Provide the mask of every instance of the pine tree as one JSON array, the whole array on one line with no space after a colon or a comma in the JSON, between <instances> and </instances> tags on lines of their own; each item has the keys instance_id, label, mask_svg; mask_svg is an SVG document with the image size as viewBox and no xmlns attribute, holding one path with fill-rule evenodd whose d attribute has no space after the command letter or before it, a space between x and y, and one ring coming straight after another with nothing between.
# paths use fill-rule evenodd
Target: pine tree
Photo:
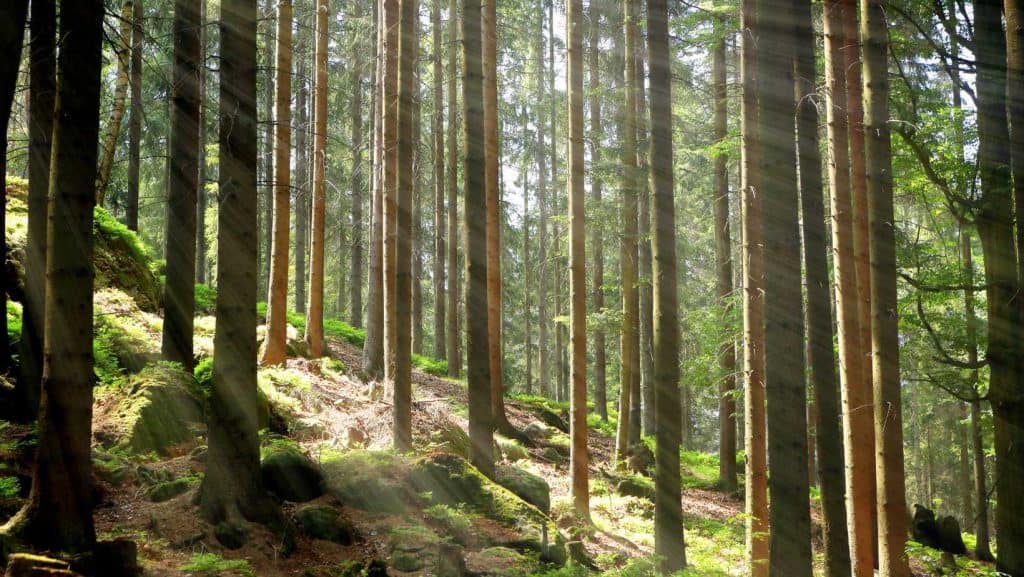
<instances>
[{"instance_id":1,"label":"pine tree","mask_svg":"<svg viewBox=\"0 0 1024 577\"><path fill-rule=\"evenodd\" d=\"M328 0L317 0L316 8L315 45L315 65L313 106L314 134L311 235L310 250L309 293L305 327L305 339L311 356L318 357L323 354L324 280L324 252L326 201L326 142L327 120L327 62L329 9Z\"/></svg>"},{"instance_id":2,"label":"pine tree","mask_svg":"<svg viewBox=\"0 0 1024 577\"><path fill-rule=\"evenodd\" d=\"M590 114L591 168L591 193L593 213L601 217L603 213L603 181L600 173L601 153L603 141L601 93L595 88L601 86L600 65L600 50L602 2L598 0L591 0L588 13L589 23L588 70L591 89L589 102ZM604 330L596 326L593 335L593 352L594 356L593 373L594 406L601 420L607 421L606 347ZM604 275L603 232L600 220L591 224L592 268L592 308L597 314L604 310Z\"/></svg>"},{"instance_id":3,"label":"pine tree","mask_svg":"<svg viewBox=\"0 0 1024 577\"><path fill-rule=\"evenodd\" d=\"M126 224L130 230L138 231L139 203L139 182L142 109L141 94L142 72L142 57L144 38L143 22L144 18L143 0L133 0L132 7L129 91L130 89L130 103L128 133L129 137L128 168L128 182L126 216ZM205 16L205 3L202 3L200 13L201 21ZM205 37L201 31L201 40ZM203 50L201 41L200 54ZM199 94L203 95L200 87Z\"/></svg>"}]
</instances>

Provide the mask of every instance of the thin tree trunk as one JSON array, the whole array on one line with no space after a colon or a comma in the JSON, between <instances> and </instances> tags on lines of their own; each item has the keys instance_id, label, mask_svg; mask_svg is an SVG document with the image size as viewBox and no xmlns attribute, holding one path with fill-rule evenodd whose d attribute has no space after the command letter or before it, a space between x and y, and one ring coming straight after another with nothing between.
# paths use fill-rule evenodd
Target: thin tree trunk
<instances>
[{"instance_id":1,"label":"thin tree trunk","mask_svg":"<svg viewBox=\"0 0 1024 577\"><path fill-rule=\"evenodd\" d=\"M446 304L445 281L446 246L444 214L445 206L445 193L444 96L441 48L442 44L441 19L441 0L432 0L431 13L432 35L433 108L431 129L433 140L434 229L433 289L434 295L434 358L439 360L447 358L445 329L446 323Z\"/></svg>"},{"instance_id":2,"label":"thin tree trunk","mask_svg":"<svg viewBox=\"0 0 1024 577\"><path fill-rule=\"evenodd\" d=\"M314 138L311 233L310 252L309 293L305 327L305 338L311 357L321 357L323 352L324 239L325 235L326 193L325 171L326 167L327 93L327 62L329 9L328 0L317 0L314 90Z\"/></svg>"},{"instance_id":3,"label":"thin tree trunk","mask_svg":"<svg viewBox=\"0 0 1024 577\"><path fill-rule=\"evenodd\" d=\"M645 76L645 53L644 47L641 42L637 47L638 54L636 60L637 74L636 100L637 116L637 164L641 177L638 182L638 276L639 338L639 377L643 407L631 407L634 415L640 412L643 420L643 430L650 436L655 435L653 361L652 347L653 337L653 322L651 232L650 189L648 159L649 142L647 124L647 98L643 80ZM631 431L636 431L636 423L630 422ZM684 426L689 426L684 420ZM639 438L631 435L635 439Z\"/></svg>"},{"instance_id":4,"label":"thin tree trunk","mask_svg":"<svg viewBox=\"0 0 1024 577\"><path fill-rule=\"evenodd\" d=\"M198 150L198 167L196 229L196 284L206 285L209 281L208 245L205 221L209 202L206 190L207 170L206 162L207 158L205 148L207 137L207 117L208 119L206 58L207 54L207 0L200 0L200 47L198 87L199 97L198 126L199 133ZM133 32L133 40L141 47L142 39L142 15L140 11L135 21L136 27ZM141 51L140 49L138 66L141 70ZM135 69L135 55L133 51L133 73ZM141 0L136 0L136 5L141 6ZM136 32L139 36L137 42L134 38ZM133 103L135 96L133 92Z\"/></svg>"},{"instance_id":5,"label":"thin tree trunk","mask_svg":"<svg viewBox=\"0 0 1024 577\"><path fill-rule=\"evenodd\" d=\"M25 287L23 305L21 343L19 350L21 372L18 387L18 409L28 421L38 416L43 366L44 324L46 301L47 208L56 85L56 5L52 0L38 0L31 3L29 71L29 156L28 225L25 252ZM5 78L15 78L16 68L12 74L5 71ZM6 60L5 64L14 65L19 59ZM6 177L5 170L0 177Z\"/></svg>"},{"instance_id":6,"label":"thin tree trunk","mask_svg":"<svg viewBox=\"0 0 1024 577\"><path fill-rule=\"evenodd\" d=\"M130 97L131 101L128 130L129 143L126 212L126 224L130 230L138 231L139 205L139 182L142 109L141 94L142 70L142 54L144 38L143 23L144 15L143 0L133 0L131 24L132 26L130 60ZM200 7L200 26L205 21L205 2ZM203 54L205 34L200 30L200 54ZM202 58L200 55L200 75L203 71ZM202 82L200 81L199 95L202 99ZM200 128L204 125L200 122Z\"/></svg>"},{"instance_id":7,"label":"thin tree trunk","mask_svg":"<svg viewBox=\"0 0 1024 577\"><path fill-rule=\"evenodd\" d=\"M50 189L50 215L47 229L45 341L41 408L38 419L38 444L29 497L23 508L1 529L4 534L20 537L39 550L86 552L92 549L97 539L92 514L94 500L91 452L92 390L95 379L92 352L93 316L93 212L96 199L94 189L98 156L100 88L104 8L100 0L61 3L60 17L61 52L57 65L59 81L55 112ZM16 40L16 52L5 52L5 64L16 66L19 61L27 5L10 2L11 17L0 19L14 25L0 38ZM6 81L13 75L2 74L7 87Z\"/></svg>"},{"instance_id":8,"label":"thin tree trunk","mask_svg":"<svg viewBox=\"0 0 1024 577\"><path fill-rule=\"evenodd\" d=\"M529 155L524 152L520 172L522 180L523 200L523 210L522 229L523 245L522 260L523 264L524 310L523 318L524 322L525 366L525 375L523 387L523 392L528 395L533 395L533 347L532 324L533 310L532 293L533 281L530 273L534 266L533 258L531 258L529 202ZM522 128L524 148L530 144L527 126L528 120L524 115Z\"/></svg>"},{"instance_id":9,"label":"thin tree trunk","mask_svg":"<svg viewBox=\"0 0 1024 577\"><path fill-rule=\"evenodd\" d=\"M637 193L642 177L637 168L636 139L636 116L637 70L635 63L637 25L639 2L632 0L623 0L624 26L624 50L623 63L625 75L624 96L625 110L622 127L622 152L623 174L621 210L622 231L620 253L623 311L620 353L621 357L620 390L615 456L616 463L621 467L626 460L629 447L629 442L633 381L638 380L639 361L637 266Z\"/></svg>"},{"instance_id":10,"label":"thin tree trunk","mask_svg":"<svg viewBox=\"0 0 1024 577\"><path fill-rule=\"evenodd\" d=\"M862 4L862 34L864 41L865 118L867 182L870 234L872 346L874 397L877 401L874 406L877 470L879 554L879 575L883 577L909 577L910 571L906 550L908 515L906 507L901 385L900 379L896 244L891 147L889 122L888 53L889 43L884 8L880 0L869 0Z\"/></svg>"},{"instance_id":11,"label":"thin tree trunk","mask_svg":"<svg viewBox=\"0 0 1024 577\"><path fill-rule=\"evenodd\" d=\"M273 216L273 138L272 119L274 102L273 79L273 50L258 51L258 72L262 71L257 80L257 97L259 101L257 119L259 146L258 152L259 162L257 181L261 195L262 214L258 216L261 246L259 257L258 301L267 301L267 290L269 286L271 257L273 249L273 234L272 230ZM272 18L272 0L259 0L258 13L257 34L258 38L261 30L267 44L273 43Z\"/></svg>"},{"instance_id":12,"label":"thin tree trunk","mask_svg":"<svg viewBox=\"0 0 1024 577\"><path fill-rule=\"evenodd\" d=\"M735 400L735 348L730 334L728 341L720 346L719 353L720 374L719 403L719 484L724 491L731 493L737 490ZM714 227L716 262L716 287L719 301L723 308L724 318L728 318L731 308L730 301L733 290L732 283L732 253L729 220L728 160L726 153L719 151L714 158ZM713 51L714 135L716 144L721 145L727 136L728 127L727 108L727 88L725 31L721 19L714 20L715 44Z\"/></svg>"},{"instance_id":13,"label":"thin tree trunk","mask_svg":"<svg viewBox=\"0 0 1024 577\"><path fill-rule=\"evenodd\" d=\"M98 205L102 205L104 200L117 148L122 121L124 116L129 85L129 76L132 47L131 47L133 8L133 0L126 0L122 6L117 47L116 52L118 61L116 81L113 96L113 106L109 122L107 134L104 140L102 155L95 182L95 187Z\"/></svg>"},{"instance_id":14,"label":"thin tree trunk","mask_svg":"<svg viewBox=\"0 0 1024 577\"><path fill-rule=\"evenodd\" d=\"M816 456L822 507L822 525L826 577L846 577L850 575L850 555L845 505L845 485L842 430L839 416L841 411L833 345L832 306L828 273L828 246L823 202L822 161L818 134L819 114L814 100L816 87L815 41L812 16L809 4L798 3L797 7L796 94L798 105L798 132L799 172L807 294L807 360L814 397L814 409L807 412L812 415L816 439L815 447L809 447L809 459L813 465ZM814 469L810 467L809 480L814 482Z\"/></svg>"},{"instance_id":15,"label":"thin tree trunk","mask_svg":"<svg viewBox=\"0 0 1024 577\"><path fill-rule=\"evenodd\" d=\"M652 121L671 118L671 96L670 53L668 29L668 9L666 0L647 0L648 52L650 56L651 112L652 252L653 306L653 339L656 428L656 465L654 515L656 555L662 558L661 567L667 573L679 571L687 565L681 504L680 446L679 391L679 342L677 268L676 253L672 129L670 121Z\"/></svg>"},{"instance_id":16,"label":"thin tree trunk","mask_svg":"<svg viewBox=\"0 0 1024 577\"><path fill-rule=\"evenodd\" d=\"M361 328L363 311L362 299L364 251L364 223L363 210L364 206L363 193L364 188L363 165L363 65L362 52L364 48L361 43L355 47L353 70L353 89L351 118L352 126L352 153L353 157L351 179L352 203L352 225L350 254L349 321L352 326ZM362 19L362 2L356 2L356 8L352 18ZM341 308L340 301L345 295L339 294L339 313Z\"/></svg>"},{"instance_id":17,"label":"thin tree trunk","mask_svg":"<svg viewBox=\"0 0 1024 577\"><path fill-rule=\"evenodd\" d=\"M599 219L603 218L603 183L599 167L602 160L603 130L602 126L601 93L595 88L601 86L600 67L600 45L601 32L600 27L602 4L593 0L589 7L589 31L588 62L590 91L590 122L591 164L593 168L591 174L591 183L592 211ZM594 355L593 376L594 403L598 415L603 421L607 421L606 347L604 331L599 327L594 330L593 339L593 351ZM594 312L601 314L604 309L604 275L603 232L600 219L592 225L591 244L593 252L592 277L592 305Z\"/></svg>"},{"instance_id":18,"label":"thin tree trunk","mask_svg":"<svg viewBox=\"0 0 1024 577\"><path fill-rule=\"evenodd\" d=\"M757 48L759 29L755 0L741 0L741 70L743 93L741 109L742 152L741 169L742 205L744 302L743 317L744 330L745 414L744 430L745 440L746 550L752 577L766 577L768 573L768 535L767 464L765 421L763 288L764 264L760 161L761 151L758 103L758 57Z\"/></svg>"},{"instance_id":19,"label":"thin tree trunk","mask_svg":"<svg viewBox=\"0 0 1024 577\"><path fill-rule=\"evenodd\" d=\"M463 87L464 185L464 213L466 268L467 371L469 410L470 461L485 475L493 478L494 472L492 408L487 315L487 284L485 164L484 103L483 53L481 25L481 0L462 0L462 60L464 75Z\"/></svg>"},{"instance_id":20,"label":"thin tree trunk","mask_svg":"<svg viewBox=\"0 0 1024 577\"><path fill-rule=\"evenodd\" d=\"M459 0L449 0L448 23L448 122L448 162L447 169L448 209L448 267L447 278L448 287L447 352L448 376L455 378L459 377L462 371L461 342L459 323L460 279L458 273L458 245L456 241L458 230L458 101L457 97L458 85L457 49L458 31L457 25Z\"/></svg>"},{"instance_id":21,"label":"thin tree trunk","mask_svg":"<svg viewBox=\"0 0 1024 577\"><path fill-rule=\"evenodd\" d=\"M307 78L307 55L305 37L300 28L299 59L296 76L299 83L297 98L296 147L296 168L294 192L295 231L294 248L294 303L296 312L305 313L307 297L307 258L309 231L310 163L310 93Z\"/></svg>"},{"instance_id":22,"label":"thin tree trunk","mask_svg":"<svg viewBox=\"0 0 1024 577\"><path fill-rule=\"evenodd\" d=\"M423 301L422 280L423 276L422 245L423 228L422 223L422 182L420 170L422 166L419 149L421 138L421 110L419 102L419 82L418 65L414 65L412 74L414 89L412 109L412 135L411 139L412 153L412 169L411 184L412 188L411 261L412 307L411 349L413 354L423 355ZM418 42L420 32L418 24L414 32Z\"/></svg>"},{"instance_id":23,"label":"thin tree trunk","mask_svg":"<svg viewBox=\"0 0 1024 577\"><path fill-rule=\"evenodd\" d=\"M539 392L542 396L553 397L549 380L548 321L547 315L548 285L547 238L548 227L547 214L547 181L545 125L538 114L536 121L537 125L536 160L538 167L538 206L539 210L538 237L538 258L539 262L538 275L538 371ZM536 97L539 102L543 102L545 97L545 71L544 48L545 44L544 25L544 0L538 0L538 26L535 46L536 78Z\"/></svg>"},{"instance_id":24,"label":"thin tree trunk","mask_svg":"<svg viewBox=\"0 0 1024 577\"><path fill-rule=\"evenodd\" d=\"M400 0L384 0L382 4L384 43L381 57L384 63L383 74L383 126L384 232L383 278L384 282L384 371L386 380L393 381L395 377L397 323L396 312L397 220L398 138L399 88L399 56Z\"/></svg>"},{"instance_id":25,"label":"thin tree trunk","mask_svg":"<svg viewBox=\"0 0 1024 577\"><path fill-rule=\"evenodd\" d=\"M371 202L372 222L370 242L366 338L364 343L363 360L363 369L369 378L378 379L384 375L383 356L383 190L382 171L383 149L382 137L383 123L383 100L382 96L383 76L383 59L381 51L383 40L382 20L380 16L380 1L371 0L374 27L377 32L373 48L375 66L372 76L372 140L371 153L372 163L371 180L372 198Z\"/></svg>"},{"instance_id":26,"label":"thin tree trunk","mask_svg":"<svg viewBox=\"0 0 1024 577\"><path fill-rule=\"evenodd\" d=\"M268 292L266 335L259 363L264 366L281 364L287 359L287 318L289 235L290 231L291 102L292 26L292 9L291 0L277 0L275 103L273 123L274 153L273 209L271 265Z\"/></svg>"}]
</instances>

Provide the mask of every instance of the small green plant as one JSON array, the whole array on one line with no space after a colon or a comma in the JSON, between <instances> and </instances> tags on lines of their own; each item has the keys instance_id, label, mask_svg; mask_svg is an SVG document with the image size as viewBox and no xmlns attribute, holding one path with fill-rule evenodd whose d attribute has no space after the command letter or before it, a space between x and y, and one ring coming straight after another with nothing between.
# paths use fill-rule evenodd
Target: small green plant
<instances>
[{"instance_id":1,"label":"small green plant","mask_svg":"<svg viewBox=\"0 0 1024 577\"><path fill-rule=\"evenodd\" d=\"M324 329L326 334L339 338L356 347L362 347L365 340L365 330L353 327L345 322L335 319L326 319L324 322Z\"/></svg>"},{"instance_id":2,"label":"small green plant","mask_svg":"<svg viewBox=\"0 0 1024 577\"><path fill-rule=\"evenodd\" d=\"M448 366L446 361L442 360L438 360L420 355L414 354L412 356L412 363L414 367L418 368L424 372L436 376L443 376L447 375Z\"/></svg>"},{"instance_id":3,"label":"small green plant","mask_svg":"<svg viewBox=\"0 0 1024 577\"><path fill-rule=\"evenodd\" d=\"M194 367L194 377L201 390L208 391L212 385L213 373L213 357L205 357Z\"/></svg>"},{"instance_id":4,"label":"small green plant","mask_svg":"<svg viewBox=\"0 0 1024 577\"><path fill-rule=\"evenodd\" d=\"M216 289L204 284L195 284L195 307L197 313L212 314L215 312L217 293Z\"/></svg>"},{"instance_id":5,"label":"small green plant","mask_svg":"<svg viewBox=\"0 0 1024 577\"><path fill-rule=\"evenodd\" d=\"M247 560L229 560L225 559L219 555L211 553L200 553L192 556L188 563L180 567L181 571L196 572L202 575L211 577L223 575L226 571L245 577L257 577Z\"/></svg>"},{"instance_id":6,"label":"small green plant","mask_svg":"<svg viewBox=\"0 0 1024 577\"><path fill-rule=\"evenodd\" d=\"M456 542L466 544L472 535L472 524L473 514L468 512L461 506L453 507L442 504L437 504L424 509L424 512L442 532L452 537Z\"/></svg>"},{"instance_id":7,"label":"small green plant","mask_svg":"<svg viewBox=\"0 0 1024 577\"><path fill-rule=\"evenodd\" d=\"M0 477L0 497L7 498L9 499L18 497L21 489L19 480L15 477Z\"/></svg>"},{"instance_id":8,"label":"small green plant","mask_svg":"<svg viewBox=\"0 0 1024 577\"><path fill-rule=\"evenodd\" d=\"M100 325L95 330L93 343L94 369L98 384L102 386L116 386L125 381L126 374L115 353L115 345L114 340L116 336L114 330L105 325Z\"/></svg>"}]
</instances>

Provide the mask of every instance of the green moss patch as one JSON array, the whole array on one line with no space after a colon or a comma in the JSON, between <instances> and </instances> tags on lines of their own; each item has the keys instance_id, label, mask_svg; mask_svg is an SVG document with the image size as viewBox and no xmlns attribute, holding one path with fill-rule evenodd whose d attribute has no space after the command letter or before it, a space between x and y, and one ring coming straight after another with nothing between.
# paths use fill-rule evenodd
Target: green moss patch
<instances>
[{"instance_id":1,"label":"green moss patch","mask_svg":"<svg viewBox=\"0 0 1024 577\"><path fill-rule=\"evenodd\" d=\"M410 491L401 481L404 477L409 464L406 459L393 453L380 451L352 451L330 457L321 464L327 490L347 505L367 512L398 514L406 511L411 497Z\"/></svg>"}]
</instances>

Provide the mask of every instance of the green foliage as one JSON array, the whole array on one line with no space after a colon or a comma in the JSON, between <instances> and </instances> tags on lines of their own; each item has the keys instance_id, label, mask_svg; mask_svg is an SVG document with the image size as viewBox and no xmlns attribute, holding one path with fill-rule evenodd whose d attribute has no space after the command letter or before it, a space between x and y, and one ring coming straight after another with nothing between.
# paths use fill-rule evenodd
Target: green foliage
<instances>
[{"instance_id":1,"label":"green foliage","mask_svg":"<svg viewBox=\"0 0 1024 577\"><path fill-rule=\"evenodd\" d=\"M216 305L217 292L215 288L209 286L204 284L195 284L195 309L197 313L208 314L214 314Z\"/></svg>"},{"instance_id":2,"label":"green foliage","mask_svg":"<svg viewBox=\"0 0 1024 577\"><path fill-rule=\"evenodd\" d=\"M212 386L213 374L213 366L214 362L212 357L206 357L199 361L194 368L193 373L197 384L204 394L208 393Z\"/></svg>"},{"instance_id":3,"label":"green foliage","mask_svg":"<svg viewBox=\"0 0 1024 577\"><path fill-rule=\"evenodd\" d=\"M21 304L8 299L6 307L8 342L13 344L19 342L21 338L22 324L22 309Z\"/></svg>"},{"instance_id":4,"label":"green foliage","mask_svg":"<svg viewBox=\"0 0 1024 577\"><path fill-rule=\"evenodd\" d=\"M124 382L126 374L115 353L115 342L116 331L109 327L100 325L95 328L93 344L94 370L97 380L97 384L101 386L117 386Z\"/></svg>"},{"instance_id":5,"label":"green foliage","mask_svg":"<svg viewBox=\"0 0 1024 577\"><path fill-rule=\"evenodd\" d=\"M416 354L412 354L412 365L426 373L436 376L442 377L447 375L448 366L446 360L438 360L428 357Z\"/></svg>"},{"instance_id":6,"label":"green foliage","mask_svg":"<svg viewBox=\"0 0 1024 577\"><path fill-rule=\"evenodd\" d=\"M962 555L955 556L955 567L950 567L944 564L941 551L924 546L912 540L908 540L906 547L907 554L912 560L916 560L919 565L924 568L927 575L948 575L954 577L999 577L1004 574L998 572L991 564L981 563L966 556Z\"/></svg>"},{"instance_id":7,"label":"green foliage","mask_svg":"<svg viewBox=\"0 0 1024 577\"><path fill-rule=\"evenodd\" d=\"M103 208L97 206L94 212L94 228L97 234L101 234L114 241L118 242L128 249L132 257L141 262L150 262L150 257L148 251L137 235Z\"/></svg>"},{"instance_id":8,"label":"green foliage","mask_svg":"<svg viewBox=\"0 0 1024 577\"><path fill-rule=\"evenodd\" d=\"M425 508L424 512L434 525L447 535L451 536L453 540L461 544L467 544L472 536L473 519L477 516L471 512L467 512L463 505L450 506L443 504L437 504Z\"/></svg>"},{"instance_id":9,"label":"green foliage","mask_svg":"<svg viewBox=\"0 0 1024 577\"><path fill-rule=\"evenodd\" d=\"M20 483L17 477L0 477L0 497L10 499L18 497L20 493Z\"/></svg>"},{"instance_id":10,"label":"green foliage","mask_svg":"<svg viewBox=\"0 0 1024 577\"><path fill-rule=\"evenodd\" d=\"M326 334L339 338L356 347L362 347L364 343L366 334L364 329L353 327L347 323L336 319L325 319L324 324L324 329Z\"/></svg>"},{"instance_id":11,"label":"green foliage","mask_svg":"<svg viewBox=\"0 0 1024 577\"><path fill-rule=\"evenodd\" d=\"M192 556L188 563L180 567L182 571L199 573L205 577L212 577L226 575L235 575L243 577L257 577L247 560L228 560L216 554L210 553L199 553Z\"/></svg>"}]
</instances>

